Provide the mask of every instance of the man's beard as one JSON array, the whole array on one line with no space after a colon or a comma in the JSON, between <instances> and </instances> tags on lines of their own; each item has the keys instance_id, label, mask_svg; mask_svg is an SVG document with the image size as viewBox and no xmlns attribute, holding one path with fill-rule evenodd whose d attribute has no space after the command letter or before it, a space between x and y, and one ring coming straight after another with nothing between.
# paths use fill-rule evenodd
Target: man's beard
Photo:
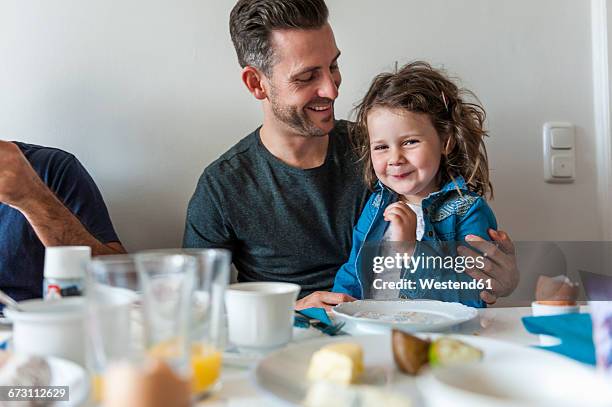
<instances>
[{"instance_id":1,"label":"man's beard","mask_svg":"<svg viewBox=\"0 0 612 407\"><path fill-rule=\"evenodd\" d=\"M298 107L290 105L282 105L278 103L274 91L269 99L273 113L278 120L288 126L298 134L304 137L321 137L326 135L329 133L321 129L312 122L304 109L299 109ZM331 103L333 108L333 102L329 99L320 99L321 102L327 103ZM331 119L333 122L333 115Z\"/></svg>"}]
</instances>

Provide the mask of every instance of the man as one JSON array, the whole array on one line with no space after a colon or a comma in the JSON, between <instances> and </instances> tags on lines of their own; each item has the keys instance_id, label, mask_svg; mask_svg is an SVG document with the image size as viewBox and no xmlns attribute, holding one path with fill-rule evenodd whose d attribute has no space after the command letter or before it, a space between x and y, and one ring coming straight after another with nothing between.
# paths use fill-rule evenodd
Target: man
<instances>
[{"instance_id":1,"label":"man","mask_svg":"<svg viewBox=\"0 0 612 407\"><path fill-rule=\"evenodd\" d=\"M101 195L93 180L74 156L61 150L14 142L0 141L0 288L17 300L41 297L45 246L76 245L91 246L93 255L126 253L113 228L108 212Z\"/></svg>"},{"instance_id":2,"label":"man","mask_svg":"<svg viewBox=\"0 0 612 407\"><path fill-rule=\"evenodd\" d=\"M251 94L263 104L263 125L238 143L204 170L188 208L184 247L226 247L232 251L239 281L271 280L293 282L303 286L297 309L314 306L329 307L352 298L343 294L326 292L332 287L336 271L347 260L351 246L351 232L369 193L364 184L360 165L351 147L345 121L334 122L334 104L341 81L338 60L340 55L331 27L327 21L328 11L323 0L239 0L230 14L230 32L242 69L242 80ZM501 239L502 249L485 242L475 242L487 251L487 268L471 272L486 274L493 279L493 292L483 292L483 299L490 303L512 291L518 278L511 243L503 233L491 235L494 240Z\"/></svg>"}]
</instances>

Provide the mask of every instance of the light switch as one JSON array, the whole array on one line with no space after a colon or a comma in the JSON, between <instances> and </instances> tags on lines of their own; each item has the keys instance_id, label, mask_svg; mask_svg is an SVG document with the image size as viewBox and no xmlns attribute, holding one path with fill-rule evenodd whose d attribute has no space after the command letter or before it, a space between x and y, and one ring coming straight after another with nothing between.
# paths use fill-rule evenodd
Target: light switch
<instances>
[{"instance_id":1,"label":"light switch","mask_svg":"<svg viewBox=\"0 0 612 407\"><path fill-rule=\"evenodd\" d=\"M547 182L554 183L570 183L574 181L575 177L575 127L572 123L564 122L546 122L543 127L543 161L544 177Z\"/></svg>"},{"instance_id":2,"label":"light switch","mask_svg":"<svg viewBox=\"0 0 612 407\"><path fill-rule=\"evenodd\" d=\"M573 148L574 142L573 128L551 128L551 147L555 149L569 149Z\"/></svg>"},{"instance_id":3,"label":"light switch","mask_svg":"<svg viewBox=\"0 0 612 407\"><path fill-rule=\"evenodd\" d=\"M573 164L573 158L568 155L554 155L552 158L552 176L555 177L569 178L573 176L574 171Z\"/></svg>"}]
</instances>

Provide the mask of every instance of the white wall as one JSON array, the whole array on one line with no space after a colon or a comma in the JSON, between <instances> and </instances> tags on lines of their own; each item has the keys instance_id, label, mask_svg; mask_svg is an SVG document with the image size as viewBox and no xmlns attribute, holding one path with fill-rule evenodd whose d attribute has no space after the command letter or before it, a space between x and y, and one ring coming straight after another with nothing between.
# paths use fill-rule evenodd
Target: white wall
<instances>
[{"instance_id":1,"label":"white wall","mask_svg":"<svg viewBox=\"0 0 612 407\"><path fill-rule=\"evenodd\" d=\"M0 138L57 146L75 153L90 171L103 192L118 232L129 249L180 245L187 202L204 167L260 123L260 108L239 82L239 69L228 33L228 14L235 1L55 0L0 0ZM493 204L501 227L509 231L514 239L596 240L602 237L596 209L596 174L592 92L590 17L588 0L428 0L329 0L331 19L342 54L340 62L344 80L337 105L338 117L345 117L367 87L373 75L392 66L395 60L425 59L447 68L479 95L488 112L491 137L488 143L496 196ZM572 121L577 127L577 180L573 185L544 184L542 173L541 125L550 120Z\"/></svg>"}]
</instances>

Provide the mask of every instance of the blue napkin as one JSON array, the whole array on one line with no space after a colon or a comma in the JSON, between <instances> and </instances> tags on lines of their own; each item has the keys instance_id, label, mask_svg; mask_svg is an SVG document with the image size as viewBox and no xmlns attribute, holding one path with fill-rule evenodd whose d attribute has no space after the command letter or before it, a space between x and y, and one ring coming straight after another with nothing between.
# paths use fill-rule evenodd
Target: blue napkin
<instances>
[{"instance_id":1,"label":"blue napkin","mask_svg":"<svg viewBox=\"0 0 612 407\"><path fill-rule=\"evenodd\" d=\"M329 318L324 308L320 308L312 307L314 308L309 308L298 311L295 311L299 314L311 319L316 319L326 325L333 325L333 322ZM294 326L299 327L307 328L309 325L308 320L300 317L296 316L294 320Z\"/></svg>"},{"instance_id":2,"label":"blue napkin","mask_svg":"<svg viewBox=\"0 0 612 407\"><path fill-rule=\"evenodd\" d=\"M559 338L561 342L559 345L546 347L542 346L536 347L558 353L584 363L592 365L596 364L595 351L592 335L592 324L590 315L586 313L582 314L570 314L546 316L531 316L523 317L522 321L525 327L530 333L547 335Z\"/></svg>"}]
</instances>

